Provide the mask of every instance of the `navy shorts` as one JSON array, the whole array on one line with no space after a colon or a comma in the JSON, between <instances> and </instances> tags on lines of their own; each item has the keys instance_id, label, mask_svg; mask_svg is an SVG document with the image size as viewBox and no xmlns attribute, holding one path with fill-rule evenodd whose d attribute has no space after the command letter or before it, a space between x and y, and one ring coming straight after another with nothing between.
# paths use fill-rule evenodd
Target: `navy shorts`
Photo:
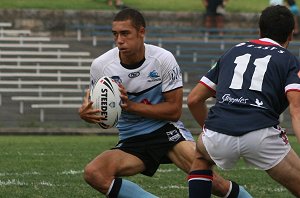
<instances>
[{"instance_id":1,"label":"navy shorts","mask_svg":"<svg viewBox=\"0 0 300 198\"><path fill-rule=\"evenodd\" d=\"M167 164L172 162L167 155L170 150L178 143L186 140L180 132L178 128L176 128L173 124L169 123L149 134L141 135L133 137L123 140L119 141L117 145L112 149L119 149L127 153L129 153L137 157L142 160L145 165L146 169L141 173L147 176L153 176L157 170L160 164Z\"/></svg>"}]
</instances>

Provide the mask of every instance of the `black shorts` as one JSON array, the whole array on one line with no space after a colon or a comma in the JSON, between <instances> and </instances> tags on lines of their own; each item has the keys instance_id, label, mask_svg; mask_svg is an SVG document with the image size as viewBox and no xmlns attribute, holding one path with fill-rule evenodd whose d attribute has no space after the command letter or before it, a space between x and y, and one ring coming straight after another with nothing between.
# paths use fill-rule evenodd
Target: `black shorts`
<instances>
[{"instance_id":1,"label":"black shorts","mask_svg":"<svg viewBox=\"0 0 300 198\"><path fill-rule=\"evenodd\" d=\"M118 142L118 144L112 149L119 149L127 153L129 153L137 157L142 160L145 165L146 169L141 173L147 176L153 176L158 168L160 164L167 164L172 162L167 155L170 150L175 145L180 142L185 140L185 139L176 127L172 124L167 124L162 127L149 134L132 137Z\"/></svg>"},{"instance_id":2,"label":"black shorts","mask_svg":"<svg viewBox=\"0 0 300 198\"><path fill-rule=\"evenodd\" d=\"M211 1L207 4L209 5L207 6L205 15L208 16L214 16L219 15L221 14L217 13L217 10L218 6L222 6L223 5L223 1L222 0L218 0L216 1Z\"/></svg>"}]
</instances>

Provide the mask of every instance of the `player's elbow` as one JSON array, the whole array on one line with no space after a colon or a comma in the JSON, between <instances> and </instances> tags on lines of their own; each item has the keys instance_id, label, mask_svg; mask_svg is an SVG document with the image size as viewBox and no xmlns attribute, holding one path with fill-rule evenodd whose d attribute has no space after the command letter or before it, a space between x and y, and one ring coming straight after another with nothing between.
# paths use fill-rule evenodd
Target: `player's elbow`
<instances>
[{"instance_id":1,"label":"player's elbow","mask_svg":"<svg viewBox=\"0 0 300 198\"><path fill-rule=\"evenodd\" d=\"M182 109L181 108L178 108L174 109L174 110L172 114L170 114L170 119L168 120L175 122L179 120L181 116L182 112Z\"/></svg>"}]
</instances>

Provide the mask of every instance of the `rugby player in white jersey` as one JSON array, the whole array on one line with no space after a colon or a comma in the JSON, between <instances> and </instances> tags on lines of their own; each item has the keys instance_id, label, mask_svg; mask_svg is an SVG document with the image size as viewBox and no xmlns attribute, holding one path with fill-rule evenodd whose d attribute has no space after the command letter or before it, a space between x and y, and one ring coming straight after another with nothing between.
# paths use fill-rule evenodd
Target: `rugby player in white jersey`
<instances>
[{"instance_id":1,"label":"rugby player in white jersey","mask_svg":"<svg viewBox=\"0 0 300 198\"><path fill-rule=\"evenodd\" d=\"M112 25L112 31L115 43L117 47L112 49L95 59L92 64L90 72L90 90L102 76L111 76L120 86L122 105L122 113L118 125L120 141L115 147L100 154L85 167L84 176L87 183L100 192L111 198L117 197L121 198L126 197L138 198L157 197L121 176L133 176L139 173L149 176L153 176L161 163L173 163L188 174L194 156L195 143L191 134L179 120L182 110L183 87L180 69L174 57L170 52L158 47L144 43L145 31L145 20L141 13L133 9L124 9L115 16ZM250 197L246 190L235 183L216 175L214 185L214 194L220 196L231 195L228 197ZM89 92L88 90L79 112L81 119L91 123L100 123L102 118L97 113L101 110L92 108L92 102L88 100Z\"/></svg>"},{"instance_id":2,"label":"rugby player in white jersey","mask_svg":"<svg viewBox=\"0 0 300 198\"><path fill-rule=\"evenodd\" d=\"M292 39L294 25L293 14L284 6L277 5L266 8L262 13L259 21L260 39L238 44L226 52L220 58L214 66L200 81L188 96L188 106L195 119L203 128L203 133L198 137L197 148L202 154L195 157L190 175L189 186L189 197L210 197L211 183L212 172L211 171L212 165L203 167L203 155L209 161L213 160L216 165L224 169L231 169L241 157L248 163L266 171L273 179L285 187L296 197L300 197L300 159L290 145L284 129L279 126L279 116L289 106L292 124L296 136L300 144L300 65L298 59L286 49ZM207 112L205 102L209 97L216 97L216 104Z\"/></svg>"}]
</instances>

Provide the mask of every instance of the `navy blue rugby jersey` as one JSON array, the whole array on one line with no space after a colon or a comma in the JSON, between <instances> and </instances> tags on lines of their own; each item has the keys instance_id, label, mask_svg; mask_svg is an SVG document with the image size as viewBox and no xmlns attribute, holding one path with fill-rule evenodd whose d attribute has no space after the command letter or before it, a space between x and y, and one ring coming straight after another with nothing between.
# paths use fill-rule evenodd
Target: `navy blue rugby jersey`
<instances>
[{"instance_id":1,"label":"navy blue rugby jersey","mask_svg":"<svg viewBox=\"0 0 300 198\"><path fill-rule=\"evenodd\" d=\"M271 39L264 38L262 39L241 43L235 46L222 55L218 61L205 76L201 78L200 82L216 92L216 104L209 110L208 117L205 123L206 128L222 133L234 136L239 136L252 131L272 126L279 124L279 116L288 106L288 101L286 96L286 92L291 91L300 91L299 63L296 57L287 50Z\"/></svg>"}]
</instances>

